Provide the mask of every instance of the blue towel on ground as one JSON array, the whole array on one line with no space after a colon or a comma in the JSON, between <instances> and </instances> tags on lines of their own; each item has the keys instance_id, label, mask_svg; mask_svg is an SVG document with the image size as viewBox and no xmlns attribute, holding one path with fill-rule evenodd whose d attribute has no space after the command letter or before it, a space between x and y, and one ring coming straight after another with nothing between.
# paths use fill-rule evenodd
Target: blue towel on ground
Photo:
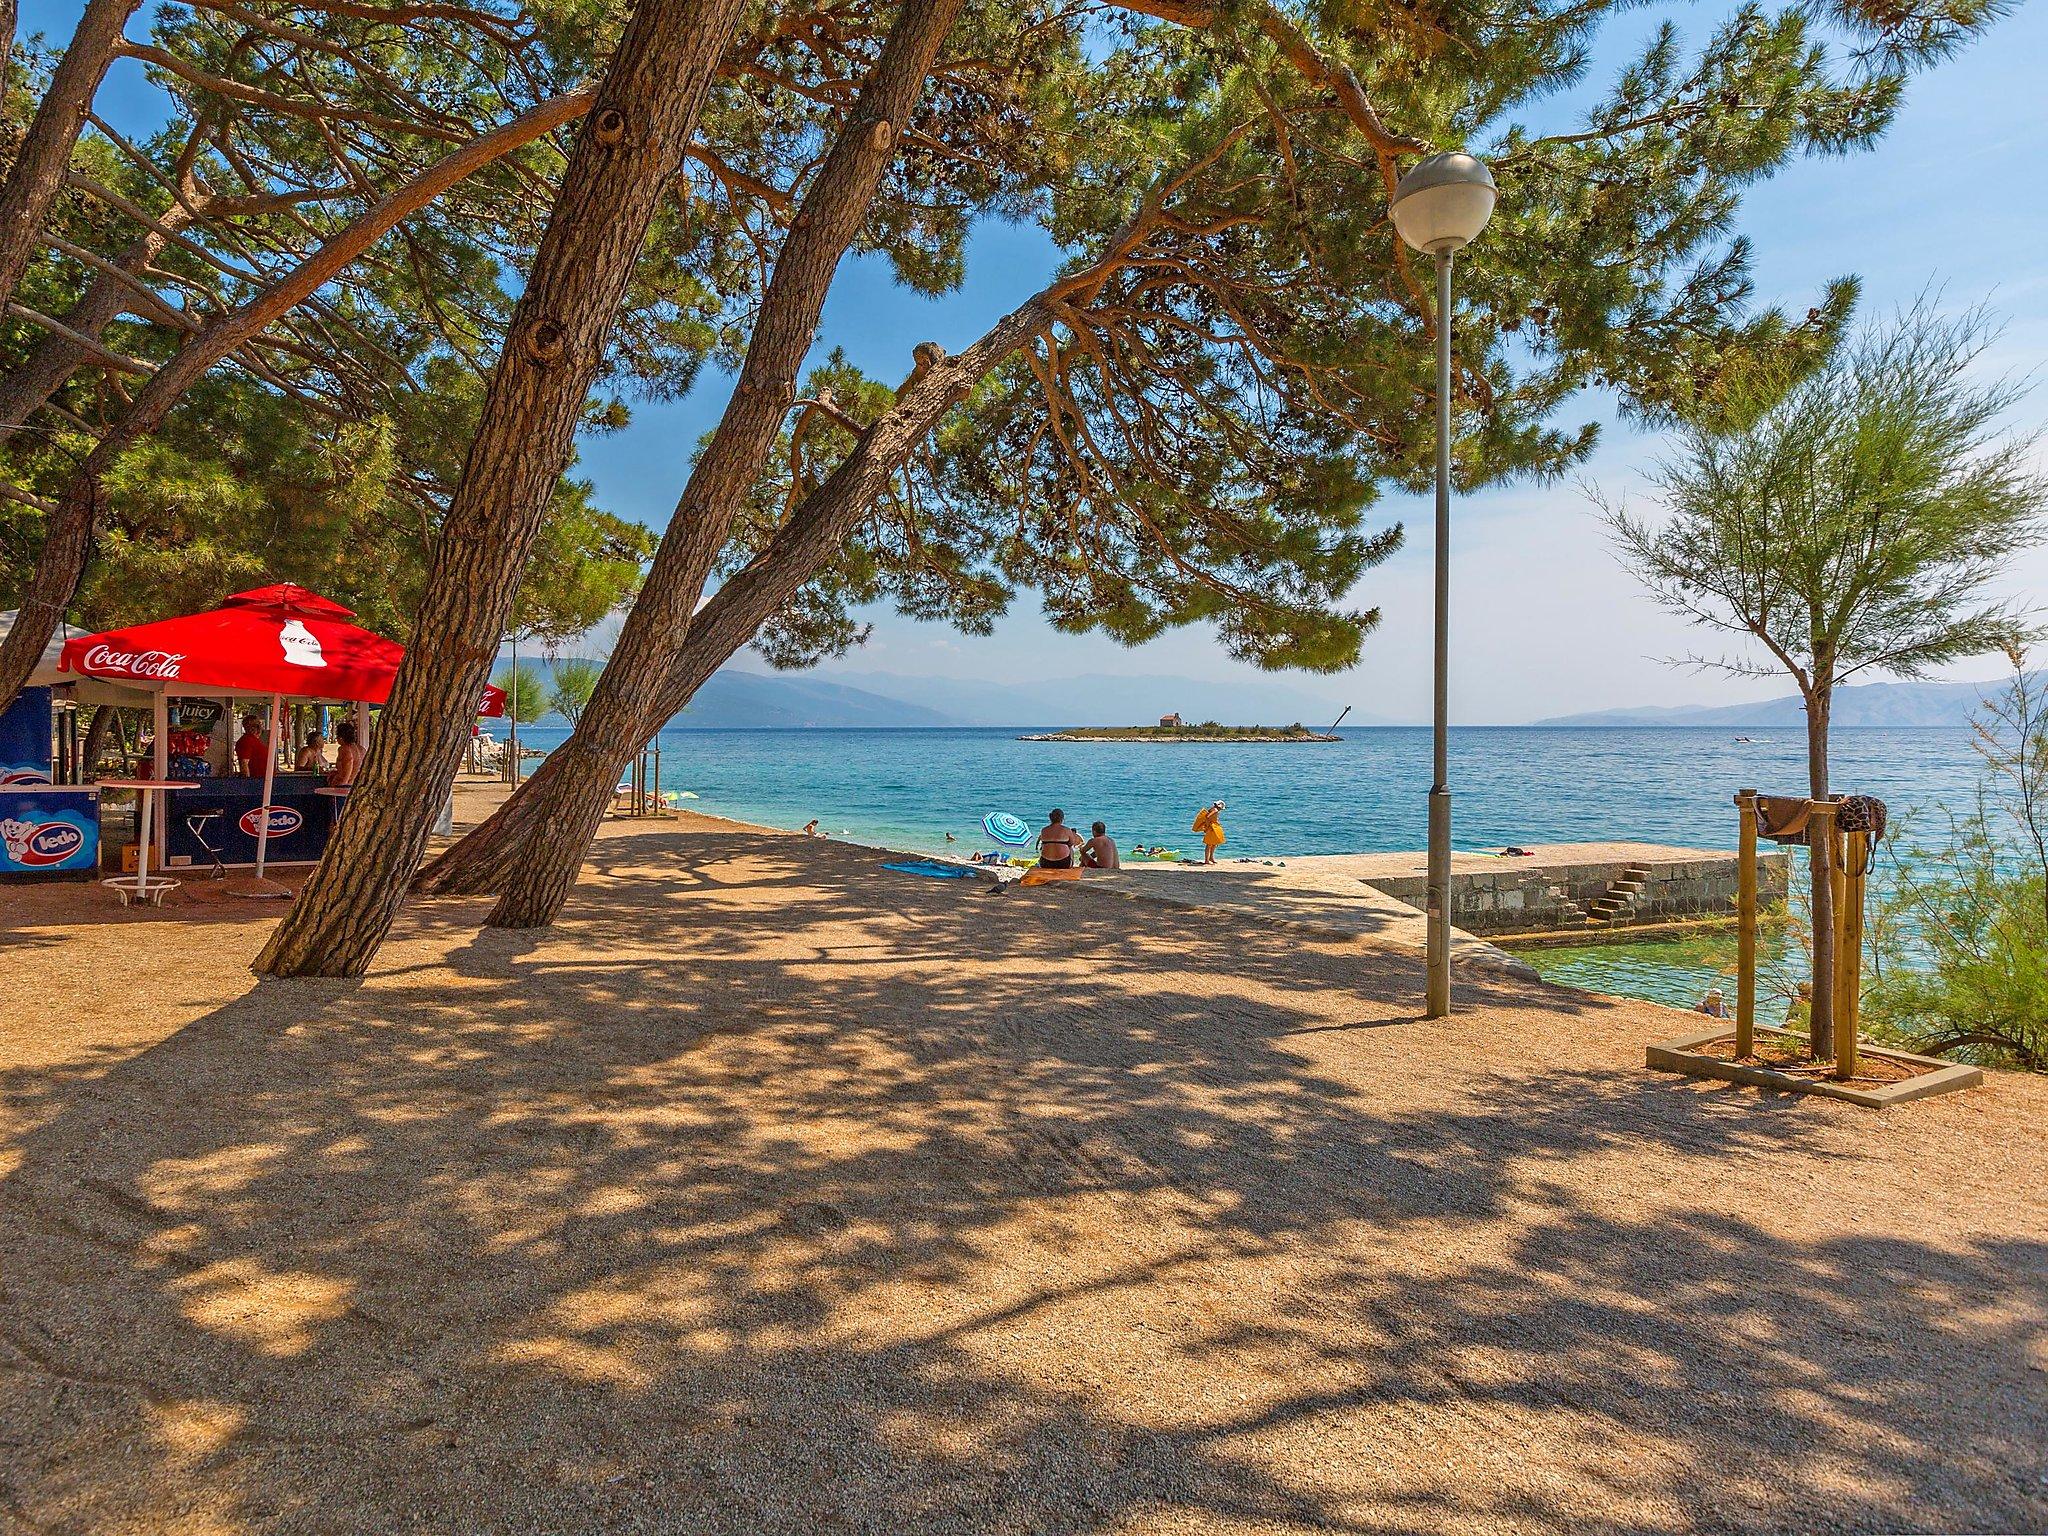
<instances>
[{"instance_id":1,"label":"blue towel on ground","mask_svg":"<svg viewBox=\"0 0 2048 1536\"><path fill-rule=\"evenodd\" d=\"M931 878L948 879L969 878L976 874L974 870L963 866L929 861L885 863L882 868L893 871L913 874Z\"/></svg>"}]
</instances>

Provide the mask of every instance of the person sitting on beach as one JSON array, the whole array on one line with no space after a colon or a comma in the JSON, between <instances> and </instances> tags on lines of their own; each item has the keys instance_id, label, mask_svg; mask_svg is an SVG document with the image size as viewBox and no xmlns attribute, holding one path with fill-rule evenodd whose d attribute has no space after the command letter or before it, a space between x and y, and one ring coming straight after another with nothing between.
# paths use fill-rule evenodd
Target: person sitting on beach
<instances>
[{"instance_id":1,"label":"person sitting on beach","mask_svg":"<svg viewBox=\"0 0 2048 1536\"><path fill-rule=\"evenodd\" d=\"M820 825L818 818L814 818L805 823L801 830L801 835L809 837L820 837L824 835L819 829Z\"/></svg>"},{"instance_id":2,"label":"person sitting on beach","mask_svg":"<svg viewBox=\"0 0 2048 1536\"><path fill-rule=\"evenodd\" d=\"M1082 858L1085 867L1102 870L1115 870L1120 868L1117 846L1107 833L1106 824L1098 820L1092 824L1092 836L1083 847Z\"/></svg>"},{"instance_id":3,"label":"person sitting on beach","mask_svg":"<svg viewBox=\"0 0 2048 1536\"><path fill-rule=\"evenodd\" d=\"M1204 864L1216 863L1216 850L1227 840L1219 816L1225 808L1225 802L1218 800L1198 813L1190 829L1201 834L1204 844Z\"/></svg>"},{"instance_id":4,"label":"person sitting on beach","mask_svg":"<svg viewBox=\"0 0 2048 1536\"><path fill-rule=\"evenodd\" d=\"M328 786L337 788L351 786L359 773L365 756L364 749L358 744L356 727L352 723L344 722L335 727L338 746L335 764L327 779Z\"/></svg>"},{"instance_id":5,"label":"person sitting on beach","mask_svg":"<svg viewBox=\"0 0 2048 1536\"><path fill-rule=\"evenodd\" d=\"M327 767L325 756L325 740L320 732L310 732L293 762L295 771L325 772Z\"/></svg>"},{"instance_id":6,"label":"person sitting on beach","mask_svg":"<svg viewBox=\"0 0 2048 1536\"><path fill-rule=\"evenodd\" d=\"M1039 867L1051 869L1075 867L1077 851L1083 842L1078 834L1064 823L1064 812L1058 808L1049 812L1048 824L1037 834L1040 851Z\"/></svg>"}]
</instances>

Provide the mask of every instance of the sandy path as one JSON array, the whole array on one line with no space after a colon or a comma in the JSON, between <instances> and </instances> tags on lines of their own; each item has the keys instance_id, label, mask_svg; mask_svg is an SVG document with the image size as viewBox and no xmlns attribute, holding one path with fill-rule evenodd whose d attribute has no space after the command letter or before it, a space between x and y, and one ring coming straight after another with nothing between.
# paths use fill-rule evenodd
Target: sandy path
<instances>
[{"instance_id":1,"label":"sandy path","mask_svg":"<svg viewBox=\"0 0 2048 1536\"><path fill-rule=\"evenodd\" d=\"M1420 968L1405 952L1234 927L1219 913L876 874L872 853L691 820L682 831L614 826L559 928L541 936L480 932L478 901L419 903L364 983L253 983L245 969L273 915L223 904L130 916L0 892L0 1232L0 1532L1009 1532L2040 1529L2048 1525L2048 1081L1999 1075L1988 1090L1880 1114L1646 1074L1640 1054L1677 1016L1500 977L1470 981L1453 1021L1420 1022Z\"/></svg>"}]
</instances>

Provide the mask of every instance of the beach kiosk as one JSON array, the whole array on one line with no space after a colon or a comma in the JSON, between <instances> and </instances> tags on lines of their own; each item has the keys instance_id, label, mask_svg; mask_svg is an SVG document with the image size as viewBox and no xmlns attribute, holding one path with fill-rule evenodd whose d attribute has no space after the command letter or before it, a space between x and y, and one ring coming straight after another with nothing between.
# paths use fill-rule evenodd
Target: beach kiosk
<instances>
[{"instance_id":1,"label":"beach kiosk","mask_svg":"<svg viewBox=\"0 0 2048 1536\"><path fill-rule=\"evenodd\" d=\"M17 697L0 710L0 882L91 878L98 873L100 858L100 788L78 782L75 753L63 750L57 728L59 706L106 704L148 708L148 695L117 683L81 683L59 671L63 637L52 638ZM11 631L16 614L0 611L0 639Z\"/></svg>"},{"instance_id":2,"label":"beach kiosk","mask_svg":"<svg viewBox=\"0 0 2048 1536\"><path fill-rule=\"evenodd\" d=\"M149 695L155 716L153 778L166 782L158 823L165 866L253 868L260 882L269 863L307 863L319 859L347 797L325 786L323 773L278 772L276 760L286 701L349 707L366 735L370 707L388 699L404 654L402 645L352 624L353 610L288 582L235 594L210 611L78 637L63 645L60 669L81 678L115 681ZM239 700L261 701L267 717L265 768L260 778L217 770L222 753L207 748L223 729L231 733ZM214 731L203 736L173 728L170 708L178 700L204 700L213 706ZM503 693L490 687L478 713L502 714Z\"/></svg>"}]
</instances>

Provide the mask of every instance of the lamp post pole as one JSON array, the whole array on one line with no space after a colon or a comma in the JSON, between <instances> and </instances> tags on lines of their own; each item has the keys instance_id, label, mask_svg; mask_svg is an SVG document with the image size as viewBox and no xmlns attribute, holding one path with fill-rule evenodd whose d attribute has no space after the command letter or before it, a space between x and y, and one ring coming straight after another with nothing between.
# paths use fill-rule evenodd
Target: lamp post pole
<instances>
[{"instance_id":1,"label":"lamp post pole","mask_svg":"<svg viewBox=\"0 0 2048 1536\"><path fill-rule=\"evenodd\" d=\"M1452 281L1455 253L1477 237L1491 215L1497 192L1485 163L1468 154L1450 151L1425 158L1403 175L1390 203L1390 214L1401 238L1413 248L1434 258L1436 278L1436 455L1433 647L1433 779L1429 793L1426 914L1426 1017L1439 1019L1450 1013L1449 918L1451 796L1448 766L1448 634L1451 430Z\"/></svg>"},{"instance_id":2,"label":"lamp post pole","mask_svg":"<svg viewBox=\"0 0 2048 1536\"><path fill-rule=\"evenodd\" d=\"M1435 255L1437 286L1437 332L1436 469L1434 546L1433 781L1429 792L1426 914L1427 1018L1444 1018L1450 1011L1448 904L1451 854L1451 796L1448 771L1448 619L1449 585L1452 282L1454 254L1446 250Z\"/></svg>"}]
</instances>

